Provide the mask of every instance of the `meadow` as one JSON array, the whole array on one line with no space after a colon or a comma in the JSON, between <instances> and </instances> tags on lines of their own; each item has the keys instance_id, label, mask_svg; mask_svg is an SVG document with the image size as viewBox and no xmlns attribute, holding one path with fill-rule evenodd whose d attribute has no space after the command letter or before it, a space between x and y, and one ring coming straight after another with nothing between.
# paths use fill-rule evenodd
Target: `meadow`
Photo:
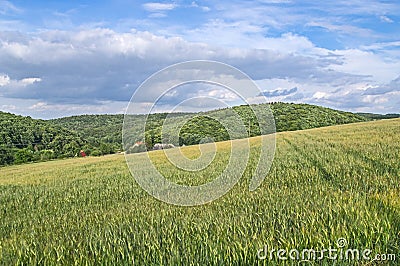
<instances>
[{"instance_id":1,"label":"meadow","mask_svg":"<svg viewBox=\"0 0 400 266\"><path fill-rule=\"evenodd\" d=\"M375 265L379 264L398 265L400 257L400 118L296 131L277 133L275 158L270 171L259 188L250 193L248 186L260 147L260 137L251 138L250 162L239 182L224 196L210 203L194 207L171 206L154 198L141 189L129 172L124 155L113 155L59 160L0 168L0 264L5 265L204 265L293 265ZM339 238L347 240L346 247L354 249L372 249L371 258L376 254L396 254L396 261L334 260L327 258L315 261L301 261L281 260L276 256L262 260L256 255L262 249L322 249L336 246ZM160 171L174 182L195 185L208 181L224 167L229 156L229 142L219 142L215 159L209 168L197 173L185 173L174 168L160 151L150 152L150 156ZM186 146L181 150L191 159L199 155L198 146ZM139 163L147 153L129 155Z\"/></svg>"}]
</instances>

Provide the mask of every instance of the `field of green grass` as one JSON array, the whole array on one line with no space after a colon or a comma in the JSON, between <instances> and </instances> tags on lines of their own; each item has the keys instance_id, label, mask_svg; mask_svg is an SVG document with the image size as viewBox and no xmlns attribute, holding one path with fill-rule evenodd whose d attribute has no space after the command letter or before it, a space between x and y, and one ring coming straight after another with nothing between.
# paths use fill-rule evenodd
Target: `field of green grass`
<instances>
[{"instance_id":1,"label":"field of green grass","mask_svg":"<svg viewBox=\"0 0 400 266\"><path fill-rule=\"evenodd\" d=\"M271 170L259 188L251 193L248 188L257 153L260 149L260 137L252 138L250 163L238 184L224 196L210 203L195 207L182 207L170 205L157 200L141 189L130 174L123 155L68 159L0 168L0 265L32 265L37 264L54 265L209 265L293 264L290 260L269 259L261 260L256 256L260 249L317 249L335 247L339 238L346 238L348 248L363 250L367 248L372 250L371 258L376 254L396 254L396 261L333 261L327 258L320 261L304 262L300 265L377 265L399 265L400 255L400 119L391 119L299 131L277 133L276 139L276 154ZM174 169L160 151L151 152L150 156L162 173L175 182L194 185L207 181L225 165L229 154L230 142L217 143L217 154L211 168L200 173L189 172L186 176L183 171ZM199 154L197 145L181 148L188 157L195 158ZM140 163L146 153L130 155Z\"/></svg>"}]
</instances>

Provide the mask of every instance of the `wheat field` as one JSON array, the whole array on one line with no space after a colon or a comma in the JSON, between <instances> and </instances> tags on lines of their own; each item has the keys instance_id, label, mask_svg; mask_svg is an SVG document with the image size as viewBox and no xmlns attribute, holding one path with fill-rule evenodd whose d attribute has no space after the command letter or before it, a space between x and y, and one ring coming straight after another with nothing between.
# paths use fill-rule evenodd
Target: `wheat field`
<instances>
[{"instance_id":1,"label":"wheat field","mask_svg":"<svg viewBox=\"0 0 400 266\"><path fill-rule=\"evenodd\" d=\"M335 245L338 239L345 238L348 247L355 249L371 249L373 254L395 254L398 264L400 252L400 119L385 120L299 131L278 133L276 137L276 149L275 158L270 171L259 188L250 193L248 186L256 162L254 158L260 148L260 137L252 138L250 160L242 178L226 195L210 203L194 207L184 207L169 205L154 198L141 189L130 174L123 155L69 159L0 168L0 264L5 265L254 265L294 264L289 260L281 260L277 257L262 259L258 256L259 249L321 249ZM195 185L208 181L224 167L229 156L230 142L217 143L217 153L210 167L198 173L185 173L174 168L160 150L149 153L158 170L174 182ZM341 260L336 265L373 265L377 263L396 265L396 261L381 262ZM191 159L199 156L199 146L189 146L180 149ZM333 261L327 258L308 263L312 265L332 265ZM146 153L132 155L138 163Z\"/></svg>"}]
</instances>

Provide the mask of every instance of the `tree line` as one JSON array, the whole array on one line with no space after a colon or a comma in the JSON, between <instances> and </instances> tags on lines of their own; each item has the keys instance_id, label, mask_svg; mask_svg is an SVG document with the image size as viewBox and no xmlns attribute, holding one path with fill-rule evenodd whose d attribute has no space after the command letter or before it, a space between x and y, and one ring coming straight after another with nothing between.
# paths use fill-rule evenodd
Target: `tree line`
<instances>
[{"instance_id":1,"label":"tree line","mask_svg":"<svg viewBox=\"0 0 400 266\"><path fill-rule=\"evenodd\" d=\"M201 113L177 113L171 114L161 113L131 116L128 126L130 134L125 147L122 146L121 134L124 117L123 115L82 115L50 120L40 120L8 113L0 112L0 165L6 165L78 156L82 149L87 155L98 156L118 152L124 150L130 152L138 152L152 149L158 143L170 143L176 146L199 144L199 142L222 141L232 138L241 138L261 135L260 123L265 123L252 112L255 107L260 114L269 115L265 104L250 106L244 105ZM276 128L276 132L297 130L349 123L366 121L379 118L390 118L383 116L375 116L371 114L356 114L313 105L276 102L268 104L273 114ZM220 121L224 121L232 126L239 133L238 127L242 126L245 130L245 135L232 135ZM145 132L138 126L143 119L147 120ZM238 126L234 116L238 116L243 123ZM171 129L165 129L164 123L167 118ZM178 127L178 137L174 136Z\"/></svg>"}]
</instances>

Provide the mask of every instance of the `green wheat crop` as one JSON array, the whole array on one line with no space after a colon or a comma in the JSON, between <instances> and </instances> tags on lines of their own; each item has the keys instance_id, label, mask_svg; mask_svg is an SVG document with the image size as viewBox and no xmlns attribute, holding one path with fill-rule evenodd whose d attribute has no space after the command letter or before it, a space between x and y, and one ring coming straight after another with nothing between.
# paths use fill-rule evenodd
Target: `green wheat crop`
<instances>
[{"instance_id":1,"label":"green wheat crop","mask_svg":"<svg viewBox=\"0 0 400 266\"><path fill-rule=\"evenodd\" d=\"M338 238L346 238L349 247L356 249L371 249L373 253L396 254L398 264L400 256L400 119L394 119L277 134L277 149L271 170L259 188L253 192L248 191L248 184L255 166L257 153L260 149L260 137L251 138L251 157L247 168L239 183L226 195L211 203L196 207L182 207L170 205L156 200L140 188L130 174L123 155L114 155L97 158L79 158L0 168L0 264L11 265L216 265L298 264L297 262L274 259L259 260L256 252L266 246L270 249L280 249L327 248L335 245ZM150 157L161 172L175 182L196 185L208 181L226 165L230 147L229 141L217 144L217 154L210 168L197 173L188 173L174 168L160 151L150 153ZM326 258L319 261L303 262L303 265L376 265L368 261L341 261L335 262ZM192 158L199 156L198 146L183 147L183 153ZM148 154L135 154L138 163ZM396 266L396 261L384 262Z\"/></svg>"}]
</instances>

